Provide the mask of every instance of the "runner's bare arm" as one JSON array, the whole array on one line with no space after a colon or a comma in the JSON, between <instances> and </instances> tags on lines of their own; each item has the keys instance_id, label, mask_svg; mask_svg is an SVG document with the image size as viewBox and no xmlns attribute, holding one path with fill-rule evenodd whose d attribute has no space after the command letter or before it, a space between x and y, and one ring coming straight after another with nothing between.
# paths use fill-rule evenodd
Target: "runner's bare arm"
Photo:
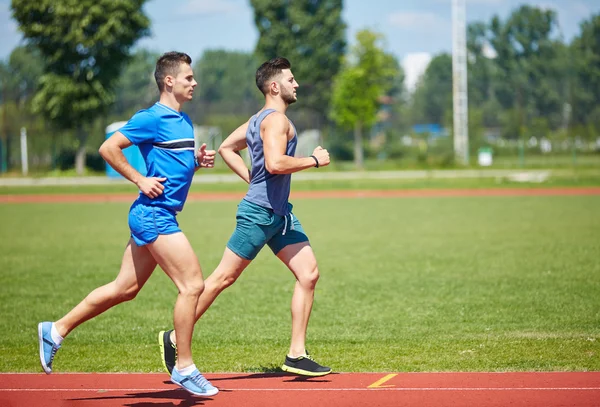
<instances>
[{"instance_id":1,"label":"runner's bare arm","mask_svg":"<svg viewBox=\"0 0 600 407\"><path fill-rule=\"evenodd\" d=\"M116 171L124 177L133 183L139 188L141 192L151 198L161 195L164 189L162 182L167 178L159 178L153 177L149 178L145 177L133 168L128 162L122 150L132 145L131 141L118 131L105 140L98 151L103 159Z\"/></svg>"},{"instance_id":2,"label":"runner's bare arm","mask_svg":"<svg viewBox=\"0 0 600 407\"><path fill-rule=\"evenodd\" d=\"M247 147L246 138L246 132L249 124L249 120L232 132L221 144L218 151L225 162L235 173L247 183L250 183L250 172L239 152Z\"/></svg>"},{"instance_id":3,"label":"runner's bare arm","mask_svg":"<svg viewBox=\"0 0 600 407\"><path fill-rule=\"evenodd\" d=\"M269 173L274 174L290 174L310 168L315 167L316 163L314 157L293 157L286 155L286 149L288 140L287 135L290 130L290 123L286 116L280 113L276 112L266 117L261 124L261 134L264 148L265 166ZM327 150L317 147L313 153L319 164L318 166L325 166L329 164L329 155Z\"/></svg>"}]
</instances>

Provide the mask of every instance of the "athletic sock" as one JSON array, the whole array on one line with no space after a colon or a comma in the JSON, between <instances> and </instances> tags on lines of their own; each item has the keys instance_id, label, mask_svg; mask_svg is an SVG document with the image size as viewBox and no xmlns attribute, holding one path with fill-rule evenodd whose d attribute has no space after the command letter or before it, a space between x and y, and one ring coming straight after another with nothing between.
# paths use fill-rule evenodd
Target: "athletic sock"
<instances>
[{"instance_id":1,"label":"athletic sock","mask_svg":"<svg viewBox=\"0 0 600 407\"><path fill-rule=\"evenodd\" d=\"M58 345L62 345L61 344L64 339L57 331L54 323L52 323L51 332L52 341Z\"/></svg>"},{"instance_id":2,"label":"athletic sock","mask_svg":"<svg viewBox=\"0 0 600 407\"><path fill-rule=\"evenodd\" d=\"M294 360L299 358L304 357L306 358L308 354L307 353L305 349L304 353L300 354L301 355L295 356L295 357L288 353L287 356L288 358L293 359L294 359Z\"/></svg>"},{"instance_id":3,"label":"athletic sock","mask_svg":"<svg viewBox=\"0 0 600 407\"><path fill-rule=\"evenodd\" d=\"M197 369L195 365L196 364L193 364L189 366L180 370L180 369L175 368L181 376L188 376Z\"/></svg>"}]
</instances>

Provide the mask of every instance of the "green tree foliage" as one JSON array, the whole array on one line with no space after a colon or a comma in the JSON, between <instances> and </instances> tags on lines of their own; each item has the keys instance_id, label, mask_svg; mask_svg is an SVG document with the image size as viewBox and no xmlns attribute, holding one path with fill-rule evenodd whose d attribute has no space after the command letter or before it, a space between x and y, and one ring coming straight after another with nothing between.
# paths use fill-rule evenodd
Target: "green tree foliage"
<instances>
[{"instance_id":1,"label":"green tree foliage","mask_svg":"<svg viewBox=\"0 0 600 407\"><path fill-rule=\"evenodd\" d=\"M346 26L341 17L343 0L250 0L254 9L255 23L260 35L255 51L262 61L278 56L287 57L291 62L293 71L300 85L298 103L300 107L307 107L320 115L324 115L329 107L331 91L331 80L340 69L346 47L345 34Z\"/></svg>"},{"instance_id":2,"label":"green tree foliage","mask_svg":"<svg viewBox=\"0 0 600 407\"><path fill-rule=\"evenodd\" d=\"M436 56L432 59L418 83L413 96L413 124L422 123L451 124L446 119L452 111L452 57L448 54L444 53Z\"/></svg>"},{"instance_id":3,"label":"green tree foliage","mask_svg":"<svg viewBox=\"0 0 600 407\"><path fill-rule=\"evenodd\" d=\"M9 136L17 137L21 127L27 125L30 129L37 126L36 130L43 129L43 123L35 118L31 111L31 102L37 90L39 79L43 72L44 63L39 51L35 47L29 46L19 46L12 50L7 63L0 63L0 99L1 107L0 120L1 124L0 131L0 138L2 146L3 169L7 167L7 163L11 161L12 152L9 146Z\"/></svg>"},{"instance_id":4,"label":"green tree foliage","mask_svg":"<svg viewBox=\"0 0 600 407\"><path fill-rule=\"evenodd\" d=\"M5 73L0 76L0 85L3 89L2 98L16 103L21 106L31 100L37 89L39 80L43 72L44 62L39 52L35 47L27 46L19 46L11 52L8 62L5 66Z\"/></svg>"},{"instance_id":5,"label":"green tree foliage","mask_svg":"<svg viewBox=\"0 0 600 407\"><path fill-rule=\"evenodd\" d=\"M600 130L600 13L581 23L581 34L575 38L571 46L571 56L570 60L573 62L571 66L575 72L575 80L574 87L572 91L573 109L574 120L576 124L583 125L593 125Z\"/></svg>"},{"instance_id":6,"label":"green tree foliage","mask_svg":"<svg viewBox=\"0 0 600 407\"><path fill-rule=\"evenodd\" d=\"M130 47L140 38L148 34L149 20L143 12L142 7L146 0L65 0L58 2L51 0L12 0L12 11L26 40L39 49L45 61L45 69L40 81L40 87L33 101L34 108L60 129L76 129L80 143L76 163L77 172L82 173L84 169L86 135L83 127L99 115L105 114L114 100L113 88L128 57Z\"/></svg>"},{"instance_id":7,"label":"green tree foliage","mask_svg":"<svg viewBox=\"0 0 600 407\"><path fill-rule=\"evenodd\" d=\"M468 124L469 128L470 148L475 149L484 143L483 134L485 127L499 128L500 122L499 113L502 109L494 93L494 80L497 75L497 69L495 63L495 51L491 46L491 32L488 26L480 21L468 25L467 30L468 68L468 93L469 113ZM444 116L449 118L450 114Z\"/></svg>"},{"instance_id":8,"label":"green tree foliage","mask_svg":"<svg viewBox=\"0 0 600 407\"><path fill-rule=\"evenodd\" d=\"M382 45L383 37L379 34L367 30L363 30L357 33L357 43L354 47L343 68L334 80L330 117L340 126L347 129L354 129L354 152L355 164L358 169L363 168L363 129L371 126L375 123L382 96L388 95L392 92L398 92L398 78L403 78L403 73L398 63L392 55L385 52Z\"/></svg>"},{"instance_id":9,"label":"green tree foliage","mask_svg":"<svg viewBox=\"0 0 600 407\"><path fill-rule=\"evenodd\" d=\"M467 26L468 70L469 75L468 80L469 102L483 103L490 95L491 91L491 71L493 68L493 63L486 57L485 52L486 46L489 46L488 26L481 22L475 22Z\"/></svg>"},{"instance_id":10,"label":"green tree foliage","mask_svg":"<svg viewBox=\"0 0 600 407\"><path fill-rule=\"evenodd\" d=\"M258 67L258 61L256 57L249 53L221 50L207 50L194 65L194 73L199 84L196 91L190 108L194 109L194 116L196 120L203 121L212 114L251 115L259 109L262 101L262 95L255 84L255 74Z\"/></svg>"},{"instance_id":11,"label":"green tree foliage","mask_svg":"<svg viewBox=\"0 0 600 407\"><path fill-rule=\"evenodd\" d=\"M251 53L221 50L206 50L199 59L194 62L194 74L198 84L192 101L186 105L186 110L197 123L208 126L214 126L220 128L222 136L226 136L252 115L259 110L263 100L262 95L255 84L255 75L258 65L257 58Z\"/></svg>"},{"instance_id":12,"label":"green tree foliage","mask_svg":"<svg viewBox=\"0 0 600 407\"><path fill-rule=\"evenodd\" d=\"M115 87L115 102L111 109L111 115L117 120L125 120L137 111L146 108L158 99L159 95L158 89L154 77L154 73L156 62L160 55L154 52L143 49L138 49L131 57L124 68Z\"/></svg>"},{"instance_id":13,"label":"green tree foliage","mask_svg":"<svg viewBox=\"0 0 600 407\"><path fill-rule=\"evenodd\" d=\"M494 89L496 97L504 109L516 111L517 119L521 127L527 125L535 117L545 117L552 129L561 125L564 96L564 58L560 41L556 38L558 31L558 20L554 11L527 6L523 6L513 12L504 23L497 15L492 20L490 26L491 36L490 41L497 54L495 61L496 68L496 77L494 81Z\"/></svg>"}]
</instances>

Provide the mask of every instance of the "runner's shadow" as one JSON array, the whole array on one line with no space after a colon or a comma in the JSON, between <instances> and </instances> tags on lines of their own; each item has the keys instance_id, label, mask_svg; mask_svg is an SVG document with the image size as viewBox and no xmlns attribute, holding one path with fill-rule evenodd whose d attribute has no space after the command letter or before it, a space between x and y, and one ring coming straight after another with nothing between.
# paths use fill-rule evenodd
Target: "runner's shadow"
<instances>
[{"instance_id":1,"label":"runner's shadow","mask_svg":"<svg viewBox=\"0 0 600 407\"><path fill-rule=\"evenodd\" d=\"M172 399L175 401L169 402L162 401L152 402L145 401L141 402L134 402L130 404L123 404L124 406L133 407L182 407L203 406L205 401L212 400L212 397L195 396L182 389L167 390L152 392L145 392L129 393L122 395L108 396L88 397L68 399L71 401L91 401L114 400L160 399ZM220 392L228 392L226 390ZM102 406L104 403L100 403Z\"/></svg>"},{"instance_id":2,"label":"runner's shadow","mask_svg":"<svg viewBox=\"0 0 600 407\"><path fill-rule=\"evenodd\" d=\"M301 376L291 373L284 372L280 372L266 373L256 373L242 374L237 376L223 377L216 378L214 377L209 379L212 383L212 381L216 382L226 380L238 380L257 379L280 378L288 378L291 380L284 380L284 382L312 382L316 383L325 382L331 382L331 380L324 378L327 376L315 377L305 376ZM337 373L332 373L326 376L334 375Z\"/></svg>"}]
</instances>

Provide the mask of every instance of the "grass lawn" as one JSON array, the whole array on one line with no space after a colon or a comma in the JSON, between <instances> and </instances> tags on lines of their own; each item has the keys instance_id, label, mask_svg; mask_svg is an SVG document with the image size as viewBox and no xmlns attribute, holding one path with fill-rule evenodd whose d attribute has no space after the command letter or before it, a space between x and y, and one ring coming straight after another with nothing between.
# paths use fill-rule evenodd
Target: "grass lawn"
<instances>
[{"instance_id":1,"label":"grass lawn","mask_svg":"<svg viewBox=\"0 0 600 407\"><path fill-rule=\"evenodd\" d=\"M316 252L321 272L308 335L308 348L315 357L337 371L600 371L600 196L546 197L336 199L296 200L294 212L302 222ZM127 204L118 203L86 204L0 204L0 327L5 338L0 344L0 372L39 372L36 325L39 321L58 319L94 288L115 278L127 238ZM288 350L290 329L289 303L293 288L293 277L266 248L233 286L223 293L196 326L194 345L196 363L203 372L260 372L277 370ZM122 372L161 372L156 332L170 327L176 289L159 268L136 298L82 325L66 339L53 364L56 371ZM216 266L234 226L236 202L189 202L178 219L201 260L206 276Z\"/></svg>"},{"instance_id":2,"label":"grass lawn","mask_svg":"<svg viewBox=\"0 0 600 407\"><path fill-rule=\"evenodd\" d=\"M293 180L292 192L297 191L346 190L350 189L371 190L393 190L420 189L451 189L462 188L469 189L492 188L538 188L561 187L595 187L600 186L600 169L582 169L580 170L559 170L553 171L547 170L549 177L542 182L517 182L506 177L484 176L480 178L443 178L439 177L419 178L375 179L367 177L377 175L377 173L364 172L364 178L349 179ZM0 186L0 195L17 194L77 194L136 193L137 189L133 184L126 182L118 182L110 185L46 185L24 186ZM247 184L240 180L236 182L218 183L193 182L190 192L243 192L247 190ZM202 182L202 173L195 176ZM344 175L344 172L331 175Z\"/></svg>"}]
</instances>

